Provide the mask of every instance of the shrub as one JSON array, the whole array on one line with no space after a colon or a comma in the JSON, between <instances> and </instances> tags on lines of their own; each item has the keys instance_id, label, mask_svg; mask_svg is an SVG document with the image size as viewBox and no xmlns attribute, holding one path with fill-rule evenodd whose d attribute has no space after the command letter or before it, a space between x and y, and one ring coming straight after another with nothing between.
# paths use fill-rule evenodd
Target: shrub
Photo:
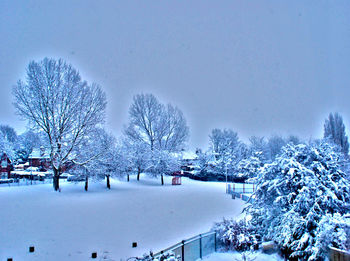
<instances>
[{"instance_id":1,"label":"shrub","mask_svg":"<svg viewBox=\"0 0 350 261\"><path fill-rule=\"evenodd\" d=\"M222 222L216 223L213 229L217 232L217 236L219 243L225 250L229 250L244 251L252 249L258 249L258 243L261 238L257 233L255 229L247 224L244 220L236 221L231 219L231 220L224 219Z\"/></svg>"}]
</instances>

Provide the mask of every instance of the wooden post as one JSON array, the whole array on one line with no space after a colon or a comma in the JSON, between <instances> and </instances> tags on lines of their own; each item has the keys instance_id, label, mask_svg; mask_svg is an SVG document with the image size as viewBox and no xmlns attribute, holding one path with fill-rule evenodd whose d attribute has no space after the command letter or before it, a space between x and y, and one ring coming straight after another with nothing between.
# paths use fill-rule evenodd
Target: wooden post
<instances>
[{"instance_id":1,"label":"wooden post","mask_svg":"<svg viewBox=\"0 0 350 261\"><path fill-rule=\"evenodd\" d=\"M245 192L245 183L243 183L243 195Z\"/></svg>"}]
</instances>

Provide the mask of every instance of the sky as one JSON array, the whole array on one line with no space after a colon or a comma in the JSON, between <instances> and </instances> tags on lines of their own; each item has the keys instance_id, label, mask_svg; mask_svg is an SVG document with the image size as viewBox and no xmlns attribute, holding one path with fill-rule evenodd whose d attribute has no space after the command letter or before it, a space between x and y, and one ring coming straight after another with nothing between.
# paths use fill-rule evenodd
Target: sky
<instances>
[{"instance_id":1,"label":"sky","mask_svg":"<svg viewBox=\"0 0 350 261\"><path fill-rule=\"evenodd\" d=\"M106 127L117 136L121 135L124 126L128 121L128 111L133 95L140 93L153 93L161 102L174 104L183 111L190 129L189 148L206 147L208 143L208 135L213 128L231 128L246 142L250 136L297 135L304 139L323 137L323 121L330 112L339 112L343 117L346 128L350 127L350 1L297 1L233 0L211 1L98 1L84 0L30 1L0 0L0 89L2 96L0 104L0 124L8 124L21 133L26 129L26 122L19 119L13 107L12 88L19 79L24 79L28 63L32 60L40 60L45 57L62 58L79 70L83 79L101 85L108 98Z\"/></svg>"}]
</instances>

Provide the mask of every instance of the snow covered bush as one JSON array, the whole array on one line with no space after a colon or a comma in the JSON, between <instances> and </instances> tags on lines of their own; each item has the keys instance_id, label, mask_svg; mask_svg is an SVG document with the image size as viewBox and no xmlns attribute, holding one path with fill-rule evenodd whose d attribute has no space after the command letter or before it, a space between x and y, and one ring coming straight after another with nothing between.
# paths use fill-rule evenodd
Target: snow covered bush
<instances>
[{"instance_id":1,"label":"snow covered bush","mask_svg":"<svg viewBox=\"0 0 350 261\"><path fill-rule=\"evenodd\" d=\"M335 215L328 214L323 217L319 223L319 226L316 233L317 237L315 251L312 255L314 259L319 255L326 255L327 251L327 247L330 246L340 249L345 250L350 250L350 217L346 218L338 213L334 214Z\"/></svg>"},{"instance_id":2,"label":"snow covered bush","mask_svg":"<svg viewBox=\"0 0 350 261\"><path fill-rule=\"evenodd\" d=\"M240 178L243 180L251 179L251 181L254 181L259 169L263 166L263 163L260 158L262 153L263 152L256 152L256 153L248 158L242 159L239 163L237 169L237 173L234 175L238 178Z\"/></svg>"},{"instance_id":3,"label":"snow covered bush","mask_svg":"<svg viewBox=\"0 0 350 261\"><path fill-rule=\"evenodd\" d=\"M256 232L254 228L250 226L243 220L237 221L230 219L231 220L224 219L222 222L216 223L213 229L217 232L217 237L219 244L227 250L245 251L252 249L257 249L259 240L260 242L260 236Z\"/></svg>"},{"instance_id":4,"label":"snow covered bush","mask_svg":"<svg viewBox=\"0 0 350 261\"><path fill-rule=\"evenodd\" d=\"M171 251L169 251L164 253L160 256L155 258L151 255L147 255L147 254L141 259L139 260L146 261L181 261L181 260L180 256L175 256L175 254Z\"/></svg>"},{"instance_id":5,"label":"snow covered bush","mask_svg":"<svg viewBox=\"0 0 350 261\"><path fill-rule=\"evenodd\" d=\"M338 152L331 146L322 141L318 143L307 145L295 145L289 144L283 148L280 156L271 164L267 164L259 171L254 204L248 206L245 211L252 216L251 224L267 239L273 240L277 243L286 257L290 260L320 260L324 258L328 246L336 246L344 249L345 243L346 222L344 216L350 209L350 182L345 177L345 173L341 171L342 159L342 154Z\"/></svg>"}]
</instances>

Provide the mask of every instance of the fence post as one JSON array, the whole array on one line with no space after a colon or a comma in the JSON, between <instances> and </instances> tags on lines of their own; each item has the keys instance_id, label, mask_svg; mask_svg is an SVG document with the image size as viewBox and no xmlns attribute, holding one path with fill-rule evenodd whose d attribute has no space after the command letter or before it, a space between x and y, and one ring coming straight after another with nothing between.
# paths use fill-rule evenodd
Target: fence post
<instances>
[{"instance_id":1,"label":"fence post","mask_svg":"<svg viewBox=\"0 0 350 261\"><path fill-rule=\"evenodd\" d=\"M216 253L217 251L217 234L215 231L214 236L214 249Z\"/></svg>"},{"instance_id":2,"label":"fence post","mask_svg":"<svg viewBox=\"0 0 350 261\"><path fill-rule=\"evenodd\" d=\"M245 193L245 183L243 183L243 193Z\"/></svg>"},{"instance_id":3,"label":"fence post","mask_svg":"<svg viewBox=\"0 0 350 261\"><path fill-rule=\"evenodd\" d=\"M198 235L200 236L199 241L200 253L200 257L202 260L202 234Z\"/></svg>"},{"instance_id":4,"label":"fence post","mask_svg":"<svg viewBox=\"0 0 350 261\"><path fill-rule=\"evenodd\" d=\"M182 261L185 261L185 257L184 256L185 254L184 251L185 253L184 248L185 244L185 240L182 240Z\"/></svg>"}]
</instances>

